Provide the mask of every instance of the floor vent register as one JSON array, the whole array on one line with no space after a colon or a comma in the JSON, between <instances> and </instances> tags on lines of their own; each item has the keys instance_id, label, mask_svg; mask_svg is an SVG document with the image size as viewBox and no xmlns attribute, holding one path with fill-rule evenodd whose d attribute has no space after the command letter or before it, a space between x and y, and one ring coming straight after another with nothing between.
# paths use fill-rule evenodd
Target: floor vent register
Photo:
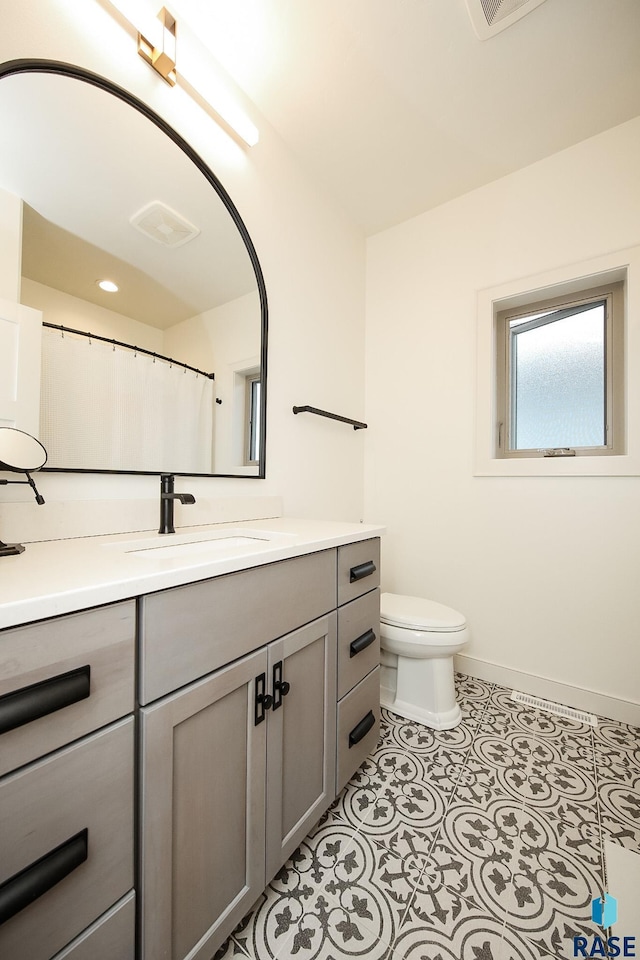
<instances>
[{"instance_id":1,"label":"floor vent register","mask_svg":"<svg viewBox=\"0 0 640 960\"><path fill-rule=\"evenodd\" d=\"M563 705L525 694L514 690L511 694L511 699L526 706L542 711L571 719L581 723L595 727L598 725L596 716L588 713L570 708Z\"/></svg>"}]
</instances>

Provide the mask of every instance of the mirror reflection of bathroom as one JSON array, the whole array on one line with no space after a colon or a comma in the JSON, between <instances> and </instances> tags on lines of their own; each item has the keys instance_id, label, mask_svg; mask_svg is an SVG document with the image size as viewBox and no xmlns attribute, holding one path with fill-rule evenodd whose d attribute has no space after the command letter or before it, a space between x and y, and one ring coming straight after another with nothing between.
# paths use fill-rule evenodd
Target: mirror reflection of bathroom
<instances>
[{"instance_id":1,"label":"mirror reflection of bathroom","mask_svg":"<svg viewBox=\"0 0 640 960\"><path fill-rule=\"evenodd\" d=\"M111 92L70 76L23 72L0 79L0 118L4 143L0 165L0 190L14 200L20 223L22 272L19 302L41 314L41 360L33 362L33 390L40 389L40 424L18 422L39 433L49 452L48 469L259 476L263 454L260 448L260 402L263 313L254 266L243 237L221 197L188 155L159 127ZM24 160L46 157L46 163Z\"/></svg>"}]
</instances>

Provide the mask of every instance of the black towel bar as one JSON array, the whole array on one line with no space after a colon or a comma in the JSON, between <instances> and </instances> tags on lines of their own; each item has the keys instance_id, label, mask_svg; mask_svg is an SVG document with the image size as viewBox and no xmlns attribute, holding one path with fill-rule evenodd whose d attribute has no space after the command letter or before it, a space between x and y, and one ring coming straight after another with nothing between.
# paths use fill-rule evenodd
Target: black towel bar
<instances>
[{"instance_id":1,"label":"black towel bar","mask_svg":"<svg viewBox=\"0 0 640 960\"><path fill-rule=\"evenodd\" d=\"M349 424L353 426L354 430L367 429L367 424L350 418L345 417L308 405L302 406L295 406L292 408L294 414L305 412L309 412L317 415Z\"/></svg>"}]
</instances>

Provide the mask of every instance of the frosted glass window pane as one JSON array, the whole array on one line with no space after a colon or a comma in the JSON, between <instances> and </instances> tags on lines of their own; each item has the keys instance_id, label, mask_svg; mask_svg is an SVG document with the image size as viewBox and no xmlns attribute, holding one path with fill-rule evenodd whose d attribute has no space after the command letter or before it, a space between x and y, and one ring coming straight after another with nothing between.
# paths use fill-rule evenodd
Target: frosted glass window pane
<instances>
[{"instance_id":1,"label":"frosted glass window pane","mask_svg":"<svg viewBox=\"0 0 640 960\"><path fill-rule=\"evenodd\" d=\"M520 450L559 447L581 447L602 446L606 443L605 430L605 309L602 303L587 308L582 312L518 332L518 324L523 325L523 317L510 322L512 347L512 415L511 448Z\"/></svg>"}]
</instances>

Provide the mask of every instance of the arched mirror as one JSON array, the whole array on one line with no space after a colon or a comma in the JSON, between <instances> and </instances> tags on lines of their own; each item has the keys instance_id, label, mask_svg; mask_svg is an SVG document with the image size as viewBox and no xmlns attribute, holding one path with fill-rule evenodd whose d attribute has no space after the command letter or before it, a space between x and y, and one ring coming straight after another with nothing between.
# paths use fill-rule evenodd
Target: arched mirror
<instances>
[{"instance_id":1,"label":"arched mirror","mask_svg":"<svg viewBox=\"0 0 640 960\"><path fill-rule=\"evenodd\" d=\"M22 225L20 302L42 315L40 392L39 437L49 453L46 470L265 477L267 314L265 285L254 246L234 204L211 170L179 135L143 103L106 80L77 67L46 61L14 61L0 65L0 199L22 202ZM118 291L104 290L97 282L110 281Z\"/></svg>"}]
</instances>

